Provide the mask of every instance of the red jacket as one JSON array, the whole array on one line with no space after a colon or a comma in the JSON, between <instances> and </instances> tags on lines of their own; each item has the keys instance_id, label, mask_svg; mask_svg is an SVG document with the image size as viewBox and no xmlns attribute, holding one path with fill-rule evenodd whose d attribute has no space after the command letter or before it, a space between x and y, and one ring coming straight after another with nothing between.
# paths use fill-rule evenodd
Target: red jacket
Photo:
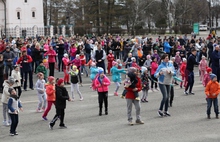
<instances>
[{"instance_id":1,"label":"red jacket","mask_svg":"<svg viewBox=\"0 0 220 142\"><path fill-rule=\"evenodd\" d=\"M114 61L114 55L112 54L108 54L107 59L109 63L113 63L111 62Z\"/></svg>"},{"instance_id":2,"label":"red jacket","mask_svg":"<svg viewBox=\"0 0 220 142\"><path fill-rule=\"evenodd\" d=\"M86 64L86 60L85 55L80 55L81 65L85 65Z\"/></svg>"},{"instance_id":3,"label":"red jacket","mask_svg":"<svg viewBox=\"0 0 220 142\"><path fill-rule=\"evenodd\" d=\"M2 42L1 40L0 45L0 53L1 53L6 49L6 45L3 40Z\"/></svg>"},{"instance_id":4,"label":"red jacket","mask_svg":"<svg viewBox=\"0 0 220 142\"><path fill-rule=\"evenodd\" d=\"M26 54L27 58L27 63L31 63L33 61L31 56L27 55ZM17 64L22 64L23 58L23 56L22 56L18 59Z\"/></svg>"},{"instance_id":5,"label":"red jacket","mask_svg":"<svg viewBox=\"0 0 220 142\"><path fill-rule=\"evenodd\" d=\"M134 67L138 69L139 70L141 70L140 66L135 62L132 62L131 67Z\"/></svg>"},{"instance_id":6,"label":"red jacket","mask_svg":"<svg viewBox=\"0 0 220 142\"><path fill-rule=\"evenodd\" d=\"M157 63L153 61L151 64L151 75L155 75L154 74L156 71L158 67L158 63Z\"/></svg>"},{"instance_id":7,"label":"red jacket","mask_svg":"<svg viewBox=\"0 0 220 142\"><path fill-rule=\"evenodd\" d=\"M50 101L55 101L56 99L56 98L55 91L56 93L55 89L55 85L49 84L47 84L46 87L47 100Z\"/></svg>"},{"instance_id":8,"label":"red jacket","mask_svg":"<svg viewBox=\"0 0 220 142\"><path fill-rule=\"evenodd\" d=\"M181 76L185 76L186 64L185 62L182 62L180 69Z\"/></svg>"},{"instance_id":9,"label":"red jacket","mask_svg":"<svg viewBox=\"0 0 220 142\"><path fill-rule=\"evenodd\" d=\"M48 51L43 55L46 56L48 55L48 63L55 63L56 62L55 57L56 59L56 52L54 50L50 50Z\"/></svg>"},{"instance_id":10,"label":"red jacket","mask_svg":"<svg viewBox=\"0 0 220 142\"><path fill-rule=\"evenodd\" d=\"M129 87L124 89L128 90L127 91L126 95L126 99L135 99L135 96L133 90L135 88L131 88ZM138 82L136 85L136 87L138 90L137 89L138 92L141 91L142 87L141 83L141 79L138 77L137 76Z\"/></svg>"}]
</instances>

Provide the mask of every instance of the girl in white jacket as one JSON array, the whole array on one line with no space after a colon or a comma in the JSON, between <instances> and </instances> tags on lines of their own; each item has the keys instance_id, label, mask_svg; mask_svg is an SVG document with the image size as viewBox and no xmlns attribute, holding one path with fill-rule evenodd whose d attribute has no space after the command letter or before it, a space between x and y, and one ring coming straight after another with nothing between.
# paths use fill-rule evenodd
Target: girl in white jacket
<instances>
[{"instance_id":1,"label":"girl in white jacket","mask_svg":"<svg viewBox=\"0 0 220 142\"><path fill-rule=\"evenodd\" d=\"M46 104L46 93L45 82L43 73L38 73L38 79L35 85L35 87L37 91L38 99L39 100L38 105L36 112L41 112L45 110Z\"/></svg>"},{"instance_id":2,"label":"girl in white jacket","mask_svg":"<svg viewBox=\"0 0 220 142\"><path fill-rule=\"evenodd\" d=\"M13 86L16 92L18 89L18 94L17 92L18 96L18 100L20 97L22 92L21 85L21 78L22 80L20 73L19 69L20 69L18 65L15 65L14 68L14 70L12 70L12 75L10 75L14 78L15 82Z\"/></svg>"},{"instance_id":3,"label":"girl in white jacket","mask_svg":"<svg viewBox=\"0 0 220 142\"><path fill-rule=\"evenodd\" d=\"M9 117L8 110L8 100L10 96L9 91L8 93L9 88L13 88L14 80L14 78L10 77L7 79L9 80L5 80L3 84L4 90L3 88L3 93L1 99L2 104L3 108L3 120L4 118L3 123L4 126L9 126L11 122L10 115ZM8 113L8 122L6 116Z\"/></svg>"}]
</instances>

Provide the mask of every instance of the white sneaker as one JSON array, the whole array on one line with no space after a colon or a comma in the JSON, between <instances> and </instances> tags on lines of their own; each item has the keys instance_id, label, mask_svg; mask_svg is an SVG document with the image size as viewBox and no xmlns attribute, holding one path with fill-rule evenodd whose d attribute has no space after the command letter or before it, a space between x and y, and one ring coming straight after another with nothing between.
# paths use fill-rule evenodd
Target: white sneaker
<instances>
[{"instance_id":1,"label":"white sneaker","mask_svg":"<svg viewBox=\"0 0 220 142\"><path fill-rule=\"evenodd\" d=\"M7 121L3 121L3 125L5 126L9 126L8 122Z\"/></svg>"},{"instance_id":2,"label":"white sneaker","mask_svg":"<svg viewBox=\"0 0 220 142\"><path fill-rule=\"evenodd\" d=\"M80 74L83 75L83 73Z\"/></svg>"},{"instance_id":3,"label":"white sneaker","mask_svg":"<svg viewBox=\"0 0 220 142\"><path fill-rule=\"evenodd\" d=\"M81 102L83 99L83 97L81 97L80 100Z\"/></svg>"}]
</instances>

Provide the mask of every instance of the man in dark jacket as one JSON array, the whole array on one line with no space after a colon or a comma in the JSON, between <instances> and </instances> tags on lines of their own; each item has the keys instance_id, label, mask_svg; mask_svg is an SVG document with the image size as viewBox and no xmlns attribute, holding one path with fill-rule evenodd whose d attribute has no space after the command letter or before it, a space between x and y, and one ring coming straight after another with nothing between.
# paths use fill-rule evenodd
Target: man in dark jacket
<instances>
[{"instance_id":1,"label":"man in dark jacket","mask_svg":"<svg viewBox=\"0 0 220 142\"><path fill-rule=\"evenodd\" d=\"M66 100L67 100L71 101L70 96L69 98L68 92L64 86L64 80L62 79L58 79L55 89L56 89L56 100L55 102L56 114L53 119L50 123L49 125L50 129L53 129L53 125L54 126L56 121L59 119L60 119L60 128L67 128L64 123L64 119L66 104Z\"/></svg>"},{"instance_id":2,"label":"man in dark jacket","mask_svg":"<svg viewBox=\"0 0 220 142\"><path fill-rule=\"evenodd\" d=\"M93 50L90 45L89 42L91 41L87 40L85 44L86 60L86 63L88 63L88 62L91 58L91 50Z\"/></svg>"},{"instance_id":3,"label":"man in dark jacket","mask_svg":"<svg viewBox=\"0 0 220 142\"><path fill-rule=\"evenodd\" d=\"M208 55L209 63L209 67L212 63L212 61L211 56L213 52L213 39L210 39L210 40L207 46L208 48Z\"/></svg>"},{"instance_id":4,"label":"man in dark jacket","mask_svg":"<svg viewBox=\"0 0 220 142\"><path fill-rule=\"evenodd\" d=\"M15 57L13 52L11 50L10 52L10 47L6 47L6 51L3 53L3 57L6 65L5 69L6 77L8 77L8 75L11 76L11 72L13 69L13 61ZM9 75L8 73L9 70Z\"/></svg>"},{"instance_id":5,"label":"man in dark jacket","mask_svg":"<svg viewBox=\"0 0 220 142\"><path fill-rule=\"evenodd\" d=\"M187 64L185 72L186 79L188 82L186 88L185 87L185 92L183 92L187 95L190 94L194 95L194 92L193 94L192 90L194 83L194 74L193 69L194 71L194 65L200 65L198 64L200 63L196 62L196 56L197 50L194 48L191 49L191 54L188 58L187 60ZM187 92L188 90L189 88L189 93Z\"/></svg>"},{"instance_id":6,"label":"man in dark jacket","mask_svg":"<svg viewBox=\"0 0 220 142\"><path fill-rule=\"evenodd\" d=\"M57 48L58 58L58 68L59 72L62 71L63 67L63 63L62 60L64 53L65 48L64 47L64 43L61 39L59 42L59 44L57 44ZM61 71L60 69L61 66Z\"/></svg>"},{"instance_id":7,"label":"man in dark jacket","mask_svg":"<svg viewBox=\"0 0 220 142\"><path fill-rule=\"evenodd\" d=\"M217 80L219 83L220 77L220 68L219 61L220 57L219 52L219 45L217 45L216 44L215 49L212 53L211 55L212 65L211 63L212 73L215 74L217 76Z\"/></svg>"},{"instance_id":8,"label":"man in dark jacket","mask_svg":"<svg viewBox=\"0 0 220 142\"><path fill-rule=\"evenodd\" d=\"M106 54L104 50L102 48L101 44L99 43L97 48L98 48L95 52L93 56L93 59L97 62L96 66L98 67L102 67L104 70L105 75L106 73L105 64Z\"/></svg>"},{"instance_id":9,"label":"man in dark jacket","mask_svg":"<svg viewBox=\"0 0 220 142\"><path fill-rule=\"evenodd\" d=\"M3 93L3 88L4 76L3 78L4 74L4 63L3 56L4 55L0 54L0 93Z\"/></svg>"}]
</instances>

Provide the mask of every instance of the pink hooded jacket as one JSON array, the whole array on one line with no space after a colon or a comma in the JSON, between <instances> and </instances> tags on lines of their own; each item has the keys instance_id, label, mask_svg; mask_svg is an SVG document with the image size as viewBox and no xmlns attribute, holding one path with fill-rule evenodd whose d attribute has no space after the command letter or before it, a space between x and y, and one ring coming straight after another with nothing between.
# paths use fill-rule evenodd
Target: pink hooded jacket
<instances>
[{"instance_id":1,"label":"pink hooded jacket","mask_svg":"<svg viewBox=\"0 0 220 142\"><path fill-rule=\"evenodd\" d=\"M109 78L105 76L102 81L102 83L100 83L100 82L98 78L98 76L95 80L95 85L96 87L98 92L107 92L108 91L108 87L111 83L109 79L107 79Z\"/></svg>"},{"instance_id":2,"label":"pink hooded jacket","mask_svg":"<svg viewBox=\"0 0 220 142\"><path fill-rule=\"evenodd\" d=\"M211 74L207 73L205 74L204 75L204 79L202 83L205 88L206 86L211 79L210 80L210 75Z\"/></svg>"},{"instance_id":3,"label":"pink hooded jacket","mask_svg":"<svg viewBox=\"0 0 220 142\"><path fill-rule=\"evenodd\" d=\"M207 61L202 59L200 62L199 66L199 70L204 71L206 71L206 69L208 66Z\"/></svg>"}]
</instances>

